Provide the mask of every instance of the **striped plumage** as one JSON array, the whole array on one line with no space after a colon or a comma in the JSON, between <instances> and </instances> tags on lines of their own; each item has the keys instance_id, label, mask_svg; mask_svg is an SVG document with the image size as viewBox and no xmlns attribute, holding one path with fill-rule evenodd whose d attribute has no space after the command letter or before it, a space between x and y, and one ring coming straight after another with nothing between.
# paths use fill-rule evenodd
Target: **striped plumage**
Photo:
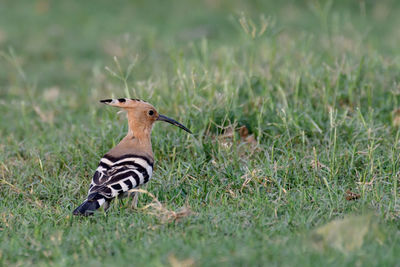
<instances>
[{"instance_id":1,"label":"striped plumage","mask_svg":"<svg viewBox=\"0 0 400 267\"><path fill-rule=\"evenodd\" d=\"M152 176L153 164L153 159L149 157L132 154L128 154L118 157L114 157L107 154L106 153L100 161L99 165L94 174L89 188L87 200L75 211L76 215L82 206L82 208L89 205L96 209L105 204L105 209L108 209L110 201L116 197L127 197L129 190L136 188L148 182Z\"/></svg>"},{"instance_id":2,"label":"striped plumage","mask_svg":"<svg viewBox=\"0 0 400 267\"><path fill-rule=\"evenodd\" d=\"M159 115L152 105L146 102L135 99L123 99L113 100L109 99L100 101L113 106L124 108L127 112L129 128L128 134L122 139L120 143L102 157L92 179L89 189L87 198L79 207L74 210L73 214L78 215L89 215L102 206L107 210L111 201L117 197L125 197L129 195L131 190L145 184L150 180L152 176L154 160L153 155L150 136L153 123L158 120L169 122L191 133L188 129L179 123L163 115Z\"/></svg>"}]
</instances>

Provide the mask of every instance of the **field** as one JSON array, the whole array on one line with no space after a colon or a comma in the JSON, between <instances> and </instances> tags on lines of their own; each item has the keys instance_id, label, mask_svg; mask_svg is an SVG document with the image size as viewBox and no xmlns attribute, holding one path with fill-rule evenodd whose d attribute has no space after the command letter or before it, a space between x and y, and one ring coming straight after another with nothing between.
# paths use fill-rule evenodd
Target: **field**
<instances>
[{"instance_id":1,"label":"field","mask_svg":"<svg viewBox=\"0 0 400 267\"><path fill-rule=\"evenodd\" d=\"M144 266L400 266L400 188L400 50L400 2L387 0L289 1L189 0L175 1L14 1L0 0L0 266ZM144 188L148 193L141 193L138 209L133 210L127 200L115 201L107 214L101 211L89 218L74 217L71 212L85 197L91 178L100 158L127 133L126 117L116 109L99 104L99 100L112 97L140 98L153 104L160 112L181 122L193 131L193 135L164 123L155 124L152 137L155 160L154 179Z\"/></svg>"}]
</instances>

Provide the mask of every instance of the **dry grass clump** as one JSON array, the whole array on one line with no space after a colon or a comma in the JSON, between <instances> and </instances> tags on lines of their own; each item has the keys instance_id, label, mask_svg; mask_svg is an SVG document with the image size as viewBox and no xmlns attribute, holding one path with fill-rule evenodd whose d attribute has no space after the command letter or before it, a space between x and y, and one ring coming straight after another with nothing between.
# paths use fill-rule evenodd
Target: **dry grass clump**
<instances>
[{"instance_id":1,"label":"dry grass clump","mask_svg":"<svg viewBox=\"0 0 400 267\"><path fill-rule=\"evenodd\" d=\"M151 197L152 198L152 202L146 205L142 208L140 208L140 210L145 212L148 214L155 216L159 218L160 222L165 223L177 222L183 218L193 214L189 206L186 205L182 207L175 211L169 209L158 200L157 197L148 191L143 189L132 189L131 192L143 193Z\"/></svg>"}]
</instances>

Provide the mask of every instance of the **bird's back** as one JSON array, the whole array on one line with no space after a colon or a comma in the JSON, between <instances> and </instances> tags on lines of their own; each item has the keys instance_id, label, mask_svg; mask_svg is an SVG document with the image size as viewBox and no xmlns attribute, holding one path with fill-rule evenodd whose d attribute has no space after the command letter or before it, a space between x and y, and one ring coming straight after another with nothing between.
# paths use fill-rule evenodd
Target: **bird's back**
<instances>
[{"instance_id":1,"label":"bird's back","mask_svg":"<svg viewBox=\"0 0 400 267\"><path fill-rule=\"evenodd\" d=\"M154 159L153 160L152 151L146 151L140 148L135 147L134 143L130 145L123 141L103 156L100 161L92 180L88 194L96 192L101 194L108 198L114 198L130 190L148 182L152 175Z\"/></svg>"}]
</instances>

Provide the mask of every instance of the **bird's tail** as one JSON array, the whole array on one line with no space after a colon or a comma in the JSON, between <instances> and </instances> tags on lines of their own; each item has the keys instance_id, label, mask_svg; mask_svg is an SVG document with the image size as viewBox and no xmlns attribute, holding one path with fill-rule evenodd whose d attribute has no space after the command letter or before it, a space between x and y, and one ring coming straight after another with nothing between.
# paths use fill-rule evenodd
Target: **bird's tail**
<instances>
[{"instance_id":1,"label":"bird's tail","mask_svg":"<svg viewBox=\"0 0 400 267\"><path fill-rule=\"evenodd\" d=\"M105 197L98 193L94 193L89 195L87 199L79 206L73 211L73 215L79 215L88 216L93 214L95 210L99 209L107 200L106 201Z\"/></svg>"}]
</instances>

